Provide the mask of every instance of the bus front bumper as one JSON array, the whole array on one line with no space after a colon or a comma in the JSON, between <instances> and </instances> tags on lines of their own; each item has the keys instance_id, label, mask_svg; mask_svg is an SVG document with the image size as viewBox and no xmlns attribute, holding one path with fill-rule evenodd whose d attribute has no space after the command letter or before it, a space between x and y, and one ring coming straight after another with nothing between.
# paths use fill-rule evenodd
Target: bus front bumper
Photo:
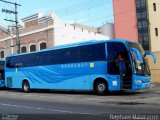
<instances>
[{"instance_id":1,"label":"bus front bumper","mask_svg":"<svg viewBox=\"0 0 160 120\"><path fill-rule=\"evenodd\" d=\"M137 91L135 90L140 90L147 89L151 87L151 83L149 82L145 83L135 83L132 88L132 90Z\"/></svg>"}]
</instances>

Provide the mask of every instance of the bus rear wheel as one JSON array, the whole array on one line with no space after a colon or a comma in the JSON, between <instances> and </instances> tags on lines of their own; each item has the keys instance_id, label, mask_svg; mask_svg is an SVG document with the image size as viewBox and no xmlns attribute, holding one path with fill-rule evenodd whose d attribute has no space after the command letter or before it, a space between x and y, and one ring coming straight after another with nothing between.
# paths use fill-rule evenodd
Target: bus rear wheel
<instances>
[{"instance_id":1,"label":"bus rear wheel","mask_svg":"<svg viewBox=\"0 0 160 120\"><path fill-rule=\"evenodd\" d=\"M22 86L22 88L23 92L28 93L30 92L30 86L28 81L23 81Z\"/></svg>"},{"instance_id":2,"label":"bus rear wheel","mask_svg":"<svg viewBox=\"0 0 160 120\"><path fill-rule=\"evenodd\" d=\"M95 84L94 89L97 95L105 95L107 92L107 84L103 81L97 81Z\"/></svg>"}]
</instances>

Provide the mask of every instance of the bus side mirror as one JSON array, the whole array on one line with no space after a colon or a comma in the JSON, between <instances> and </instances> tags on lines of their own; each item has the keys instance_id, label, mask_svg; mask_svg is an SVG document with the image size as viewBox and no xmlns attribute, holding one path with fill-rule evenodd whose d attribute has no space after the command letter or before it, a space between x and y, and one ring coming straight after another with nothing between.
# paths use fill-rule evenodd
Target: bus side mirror
<instances>
[{"instance_id":1,"label":"bus side mirror","mask_svg":"<svg viewBox=\"0 0 160 120\"><path fill-rule=\"evenodd\" d=\"M155 64L156 62L156 56L151 52L146 51L144 55L144 59L147 55L153 56L152 57L154 61Z\"/></svg>"},{"instance_id":2,"label":"bus side mirror","mask_svg":"<svg viewBox=\"0 0 160 120\"><path fill-rule=\"evenodd\" d=\"M131 48L130 50L133 54L134 52L134 55L135 59L136 59L142 63L143 61L142 55L141 54L139 50L135 48Z\"/></svg>"}]
</instances>

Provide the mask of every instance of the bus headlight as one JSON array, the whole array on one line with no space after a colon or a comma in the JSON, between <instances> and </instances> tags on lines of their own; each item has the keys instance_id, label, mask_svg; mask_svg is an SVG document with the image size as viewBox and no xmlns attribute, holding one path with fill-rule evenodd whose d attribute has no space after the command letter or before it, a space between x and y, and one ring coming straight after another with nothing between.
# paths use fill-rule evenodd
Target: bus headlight
<instances>
[{"instance_id":1,"label":"bus headlight","mask_svg":"<svg viewBox=\"0 0 160 120\"><path fill-rule=\"evenodd\" d=\"M142 80L135 80L136 83L142 83Z\"/></svg>"}]
</instances>

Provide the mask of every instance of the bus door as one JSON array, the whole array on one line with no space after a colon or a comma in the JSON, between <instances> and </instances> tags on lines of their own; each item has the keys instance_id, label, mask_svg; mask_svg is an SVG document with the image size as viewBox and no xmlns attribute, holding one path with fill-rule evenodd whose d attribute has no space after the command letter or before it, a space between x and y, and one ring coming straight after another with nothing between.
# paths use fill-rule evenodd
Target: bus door
<instances>
[{"instance_id":1,"label":"bus door","mask_svg":"<svg viewBox=\"0 0 160 120\"><path fill-rule=\"evenodd\" d=\"M154 63L156 63L156 58L154 54L150 52L145 52L144 56L139 50L135 48L132 48L130 49L133 61L133 67L134 75L132 76L133 82L132 90L133 88L133 90L142 89L150 87L150 78L151 80L150 75L151 75L150 70L148 65L147 60L145 57L148 55L152 56L154 60Z\"/></svg>"},{"instance_id":2,"label":"bus door","mask_svg":"<svg viewBox=\"0 0 160 120\"><path fill-rule=\"evenodd\" d=\"M113 81L112 84L113 87L115 82L112 80L117 80L119 87L119 89L130 89L132 86L132 69L130 69L131 62L129 56L129 54L124 44L123 43L119 43L112 42L108 43L107 44L107 49L108 55L107 53L108 71L109 81ZM120 59L123 58L121 62L121 60L118 59ZM120 56L122 57L119 57Z\"/></svg>"}]
</instances>

